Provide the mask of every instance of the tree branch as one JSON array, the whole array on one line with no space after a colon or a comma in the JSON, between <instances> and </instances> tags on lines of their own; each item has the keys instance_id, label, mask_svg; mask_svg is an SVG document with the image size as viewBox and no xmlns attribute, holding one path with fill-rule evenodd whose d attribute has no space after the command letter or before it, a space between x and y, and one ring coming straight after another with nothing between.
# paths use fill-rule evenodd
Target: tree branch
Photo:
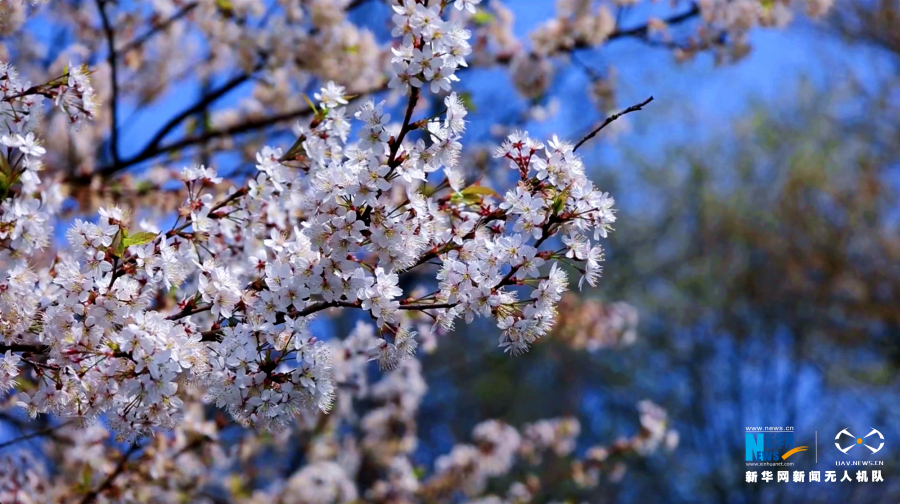
<instances>
[{"instance_id":1,"label":"tree branch","mask_svg":"<svg viewBox=\"0 0 900 504\"><path fill-rule=\"evenodd\" d=\"M124 54L141 46L154 36L163 31L180 19L184 17L191 11L199 5L199 2L192 2L187 4L174 14L163 22L155 24L151 30L136 38L119 48L119 53Z\"/></svg>"},{"instance_id":2,"label":"tree branch","mask_svg":"<svg viewBox=\"0 0 900 504\"><path fill-rule=\"evenodd\" d=\"M97 4L107 41L108 53L108 61L111 71L111 85L112 89L111 104L111 126L110 149L114 166L119 164L118 147L118 127L117 122L118 100L117 55L115 47L115 34L105 10L105 4L106 0L97 0Z\"/></svg>"},{"instance_id":3,"label":"tree branch","mask_svg":"<svg viewBox=\"0 0 900 504\"><path fill-rule=\"evenodd\" d=\"M447 309L455 307L459 303L437 303L433 304L416 304L400 305L399 308L401 310L415 310L438 309Z\"/></svg>"},{"instance_id":4,"label":"tree branch","mask_svg":"<svg viewBox=\"0 0 900 504\"><path fill-rule=\"evenodd\" d=\"M651 95L649 98L639 104L633 105L622 111L614 114L606 118L606 120L599 126L578 142L573 148L573 152L586 142L598 134L601 130L620 117L626 114L640 110L654 99Z\"/></svg>"},{"instance_id":5,"label":"tree branch","mask_svg":"<svg viewBox=\"0 0 900 504\"><path fill-rule=\"evenodd\" d=\"M12 344L0 344L0 353L5 353L6 351L17 352L25 352L38 354L43 352L48 348L44 345L38 345L22 344L14 343Z\"/></svg>"},{"instance_id":6,"label":"tree branch","mask_svg":"<svg viewBox=\"0 0 900 504\"><path fill-rule=\"evenodd\" d=\"M287 314L279 313L276 316L276 324L284 323L285 317L289 316L293 318L307 316L322 310L334 307L360 308L359 303L354 303L342 301L321 301L313 304L302 310L295 310ZM219 328L201 332L201 341L215 341L217 336L223 332L223 328Z\"/></svg>"},{"instance_id":7,"label":"tree branch","mask_svg":"<svg viewBox=\"0 0 900 504\"><path fill-rule=\"evenodd\" d=\"M73 421L66 421L61 424L49 427L31 432L5 442L0 443L0 449L2 449L20 442L37 437L40 437L49 435L71 423Z\"/></svg>"},{"instance_id":8,"label":"tree branch","mask_svg":"<svg viewBox=\"0 0 900 504\"><path fill-rule=\"evenodd\" d=\"M412 87L410 94L404 119L401 129L391 148L389 157L388 164L392 169L399 165L396 157L403 141L406 135L412 128L410 127L412 115L420 95L420 88Z\"/></svg>"},{"instance_id":9,"label":"tree branch","mask_svg":"<svg viewBox=\"0 0 900 504\"><path fill-rule=\"evenodd\" d=\"M204 145L213 140L226 137L257 131L285 121L296 119L313 112L307 105L298 109L277 114L271 116L248 120L232 126L220 129L207 131L201 134L182 138L167 144L156 145L151 148L145 148L138 154L130 158L100 168L94 173L107 176L147 160L176 151L199 145ZM632 28L614 31L607 40L613 40L631 37L643 37L649 32L649 22ZM662 20L668 25L674 25L682 23L696 17L700 11L698 6L694 4L691 9L683 13L672 16ZM382 91L387 88L386 83L367 90L359 90L356 94L365 95ZM84 184L90 182L90 176L71 178L71 183ZM364 1L355 1L347 8L349 10L365 3ZM587 48L587 43L577 43L571 50ZM187 109L194 112L202 108L204 104L199 104ZM510 61L499 57L498 63L504 64Z\"/></svg>"},{"instance_id":10,"label":"tree branch","mask_svg":"<svg viewBox=\"0 0 900 504\"><path fill-rule=\"evenodd\" d=\"M649 22L626 30L617 30L610 35L607 40L613 40L628 37L640 37L644 36L648 33L650 26ZM668 26L680 24L689 20L700 14L700 7L696 4L692 4L691 9L683 13L675 15L662 20Z\"/></svg>"},{"instance_id":11,"label":"tree branch","mask_svg":"<svg viewBox=\"0 0 900 504\"><path fill-rule=\"evenodd\" d=\"M212 308L212 304L198 307L186 308L183 310L167 317L166 316L167 320L174 321L191 315L208 311Z\"/></svg>"},{"instance_id":12,"label":"tree branch","mask_svg":"<svg viewBox=\"0 0 900 504\"><path fill-rule=\"evenodd\" d=\"M97 489L88 493L81 502L81 504L88 504L96 500L97 496L111 486L113 482L124 470L127 463L128 459L140 446L138 443L134 443L121 457L115 469Z\"/></svg>"},{"instance_id":13,"label":"tree branch","mask_svg":"<svg viewBox=\"0 0 900 504\"><path fill-rule=\"evenodd\" d=\"M296 110L248 121L221 129L208 131L198 135L184 138L152 149L146 150L128 159L123 160L117 165L108 165L87 176L70 179L70 182L83 184L88 183L92 175L97 174L108 176L129 167L161 155L197 145L202 145L219 138L251 132L306 115L313 112L307 105Z\"/></svg>"},{"instance_id":14,"label":"tree branch","mask_svg":"<svg viewBox=\"0 0 900 504\"><path fill-rule=\"evenodd\" d=\"M239 86L251 78L253 73L264 67L262 63L258 63L250 73L242 73L236 76L217 89L204 96L201 100L168 121L164 127L149 141L147 145L142 151L142 153L151 151L157 147L168 133L174 129L186 119L202 110L235 88Z\"/></svg>"}]
</instances>

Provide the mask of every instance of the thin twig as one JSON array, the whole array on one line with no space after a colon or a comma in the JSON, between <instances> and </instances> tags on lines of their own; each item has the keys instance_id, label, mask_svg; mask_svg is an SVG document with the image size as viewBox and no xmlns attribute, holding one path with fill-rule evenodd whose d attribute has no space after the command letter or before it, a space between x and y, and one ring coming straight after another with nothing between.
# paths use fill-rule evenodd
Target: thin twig
<instances>
[{"instance_id":1,"label":"thin twig","mask_svg":"<svg viewBox=\"0 0 900 504\"><path fill-rule=\"evenodd\" d=\"M199 144L203 144L216 139L256 131L273 125L291 120L312 113L311 109L306 105L296 110L257 119L252 119L221 129L208 131L198 135L183 138L147 151L143 151L117 164L113 164L100 168L91 175L98 174L105 177L112 175L121 170L161 155L176 151ZM90 180L90 176L84 177L73 177L69 182L78 183L86 183Z\"/></svg>"},{"instance_id":2,"label":"thin twig","mask_svg":"<svg viewBox=\"0 0 900 504\"><path fill-rule=\"evenodd\" d=\"M622 111L614 114L606 118L606 120L598 127L582 139L574 146L573 151L575 151L583 144L598 134L601 130L620 117L629 113L642 110L642 108L655 99L651 96L649 98L639 104L633 105Z\"/></svg>"},{"instance_id":3,"label":"thin twig","mask_svg":"<svg viewBox=\"0 0 900 504\"><path fill-rule=\"evenodd\" d=\"M251 72L239 74L217 89L212 91L195 104L171 119L167 123L148 143L146 147L141 151L141 154L152 152L156 149L168 133L174 129L186 119L204 109L217 100L235 88L248 81L252 76L254 72L265 66L260 61Z\"/></svg>"},{"instance_id":4,"label":"thin twig","mask_svg":"<svg viewBox=\"0 0 900 504\"><path fill-rule=\"evenodd\" d=\"M115 48L115 34L105 10L105 0L97 0L97 4L107 41L108 51L108 61L110 66L112 91L111 102L111 131L110 148L114 166L119 164L118 147L118 131L117 120L118 98L117 59L117 54Z\"/></svg>"},{"instance_id":5,"label":"thin twig","mask_svg":"<svg viewBox=\"0 0 900 504\"><path fill-rule=\"evenodd\" d=\"M153 149L143 150L130 158L98 168L92 175L110 176L124 169L156 157L198 145L204 145L213 140L256 131L310 114L312 110L306 105L295 110L284 112L268 117L249 119L238 124L220 129L207 131L197 135L185 137L166 144L162 144ZM632 28L614 31L609 37L608 41L631 37L643 37L649 30L649 22ZM688 21L699 14L699 7L695 4L688 11L663 19L663 22L670 26ZM386 81L381 85L355 94L366 95L383 91L388 88ZM75 184L84 185L90 182L90 176L71 177L68 181ZM577 44L569 50L588 48L587 44ZM509 58L499 57L497 62L502 64L511 62ZM354 1L349 8L364 4L364 1Z\"/></svg>"},{"instance_id":6,"label":"thin twig","mask_svg":"<svg viewBox=\"0 0 900 504\"><path fill-rule=\"evenodd\" d=\"M404 310L416 310L439 309L449 309L454 307L459 303L436 303L432 304L416 304L400 305L397 309Z\"/></svg>"},{"instance_id":7,"label":"thin twig","mask_svg":"<svg viewBox=\"0 0 900 504\"><path fill-rule=\"evenodd\" d=\"M626 37L640 37L646 34L650 31L650 22L629 29L621 30L617 30L610 35L607 40L613 40ZM676 25L687 21L700 14L699 4L694 3L688 11L661 20L665 25L670 26Z\"/></svg>"},{"instance_id":8,"label":"thin twig","mask_svg":"<svg viewBox=\"0 0 900 504\"><path fill-rule=\"evenodd\" d=\"M2 449L22 441L51 434L55 431L71 423L71 420L62 424L50 427L32 432L2 443L0 443L0 449Z\"/></svg>"},{"instance_id":9,"label":"thin twig","mask_svg":"<svg viewBox=\"0 0 900 504\"><path fill-rule=\"evenodd\" d=\"M6 351L17 352L41 353L47 349L47 347L43 345L35 344L36 345L12 343L14 344L0 344L0 353L5 353Z\"/></svg>"},{"instance_id":10,"label":"thin twig","mask_svg":"<svg viewBox=\"0 0 900 504\"><path fill-rule=\"evenodd\" d=\"M134 443L121 457L115 469L97 489L88 493L81 502L81 504L88 504L96 500L97 496L111 486L116 477L118 477L124 470L129 458L140 446L138 443Z\"/></svg>"},{"instance_id":11,"label":"thin twig","mask_svg":"<svg viewBox=\"0 0 900 504\"><path fill-rule=\"evenodd\" d=\"M419 97L420 95L420 88L413 87L410 94L404 119L401 129L394 143L391 147L388 164L392 169L399 164L396 157L403 141L407 133L412 130L411 123L411 118Z\"/></svg>"},{"instance_id":12,"label":"thin twig","mask_svg":"<svg viewBox=\"0 0 900 504\"><path fill-rule=\"evenodd\" d=\"M212 308L211 304L203 306L190 308L186 308L179 312L171 315L166 318L172 321L181 319L191 315L208 311Z\"/></svg>"},{"instance_id":13,"label":"thin twig","mask_svg":"<svg viewBox=\"0 0 900 504\"><path fill-rule=\"evenodd\" d=\"M192 10L200 4L199 2L193 2L186 5L170 17L154 26L151 30L136 38L119 48L119 53L124 54L141 46L154 36L167 28L180 19L186 16Z\"/></svg>"}]
</instances>

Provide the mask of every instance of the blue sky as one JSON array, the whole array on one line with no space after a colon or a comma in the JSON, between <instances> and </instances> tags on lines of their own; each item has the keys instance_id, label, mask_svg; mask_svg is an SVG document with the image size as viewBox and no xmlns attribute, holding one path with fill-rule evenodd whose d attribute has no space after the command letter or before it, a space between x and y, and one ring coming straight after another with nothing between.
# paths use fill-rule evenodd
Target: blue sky
<instances>
[{"instance_id":1,"label":"blue sky","mask_svg":"<svg viewBox=\"0 0 900 504\"><path fill-rule=\"evenodd\" d=\"M668 50L645 46L641 41L629 39L615 41L597 50L581 51L578 57L600 71L611 63L619 73L618 106L624 108L653 94L655 101L644 111L629 118L633 123L647 126L646 130L634 129L625 141L641 144L677 141L696 142L698 137L731 125L734 119L746 111L752 100L778 100L803 77L821 85L839 74L852 71L863 83L872 81L892 70L888 61L873 51L862 48L848 48L814 24L801 20L785 30L755 29L750 37L754 50L739 63L716 67L710 54L704 54L687 63L677 64ZM585 106L592 109L584 94L587 77L578 68L568 68L558 74L553 88L563 107L554 119L530 127L537 136L548 136L553 133L573 137L587 131L600 117L599 113L584 114ZM127 126L122 135L122 154L127 157L141 148L149 135L176 113L192 104L200 92L196 83L184 83L170 92L163 104L131 118L130 106L121 107L119 122ZM516 15L515 32L521 38L553 13L553 2L538 0L520 0L509 3ZM478 70L466 74L462 85L478 96L485 92L509 98L510 86L500 70ZM626 27L642 24L646 20L647 10L636 9L621 22ZM222 103L232 104L249 91L245 85L228 96ZM507 101L494 106L523 106L524 100ZM381 6L369 4L368 9L376 13ZM476 112L469 117L475 122L480 114Z\"/></svg>"}]
</instances>

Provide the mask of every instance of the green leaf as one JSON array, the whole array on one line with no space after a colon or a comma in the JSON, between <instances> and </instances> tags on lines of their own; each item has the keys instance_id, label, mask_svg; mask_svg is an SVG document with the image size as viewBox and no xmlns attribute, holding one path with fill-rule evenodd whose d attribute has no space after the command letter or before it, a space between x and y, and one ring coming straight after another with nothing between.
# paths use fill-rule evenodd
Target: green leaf
<instances>
[{"instance_id":1,"label":"green leaf","mask_svg":"<svg viewBox=\"0 0 900 504\"><path fill-rule=\"evenodd\" d=\"M136 185L136 190L138 194L143 196L147 194L154 189L155 186L154 183L148 180L140 180Z\"/></svg>"},{"instance_id":2,"label":"green leaf","mask_svg":"<svg viewBox=\"0 0 900 504\"><path fill-rule=\"evenodd\" d=\"M79 486L85 490L89 490L93 485L93 469L89 464L85 464L82 470L81 477L79 482Z\"/></svg>"},{"instance_id":3,"label":"green leaf","mask_svg":"<svg viewBox=\"0 0 900 504\"><path fill-rule=\"evenodd\" d=\"M499 199L500 195L495 191L488 187L478 185L474 185L466 188L461 191L464 196L475 195L488 195L493 196Z\"/></svg>"},{"instance_id":4,"label":"green leaf","mask_svg":"<svg viewBox=\"0 0 900 504\"><path fill-rule=\"evenodd\" d=\"M283 160L293 159L298 154L304 151L303 144L306 139L306 135L305 134L298 136L298 138L281 158Z\"/></svg>"},{"instance_id":5,"label":"green leaf","mask_svg":"<svg viewBox=\"0 0 900 504\"><path fill-rule=\"evenodd\" d=\"M113 181L109 183L108 189L112 194L116 196L120 196L122 193L122 185L114 181Z\"/></svg>"},{"instance_id":6,"label":"green leaf","mask_svg":"<svg viewBox=\"0 0 900 504\"><path fill-rule=\"evenodd\" d=\"M458 93L458 97L466 110L471 113L477 112L477 108L474 103L472 98L472 94L466 90L462 92Z\"/></svg>"},{"instance_id":7,"label":"green leaf","mask_svg":"<svg viewBox=\"0 0 900 504\"><path fill-rule=\"evenodd\" d=\"M111 253L114 257L121 258L124 253L125 249L124 241L125 239L121 232L115 235L113 242L109 248Z\"/></svg>"},{"instance_id":8,"label":"green leaf","mask_svg":"<svg viewBox=\"0 0 900 504\"><path fill-rule=\"evenodd\" d=\"M473 185L466 188L459 192L457 192L451 196L451 202L456 203L463 202L469 204L480 204L484 196L493 196L499 199L500 195L491 188L477 185Z\"/></svg>"},{"instance_id":9,"label":"green leaf","mask_svg":"<svg viewBox=\"0 0 900 504\"><path fill-rule=\"evenodd\" d=\"M304 93L302 96L313 112L317 114L319 113L313 101Z\"/></svg>"},{"instance_id":10,"label":"green leaf","mask_svg":"<svg viewBox=\"0 0 900 504\"><path fill-rule=\"evenodd\" d=\"M570 191L567 187L567 189L563 191L558 193L554 199L551 209L552 209L553 215L557 215L564 209L566 201L569 196Z\"/></svg>"},{"instance_id":11,"label":"green leaf","mask_svg":"<svg viewBox=\"0 0 900 504\"><path fill-rule=\"evenodd\" d=\"M5 198L9 188L11 187L14 181L11 178L11 173L12 171L5 156L0 155L0 194Z\"/></svg>"},{"instance_id":12,"label":"green leaf","mask_svg":"<svg viewBox=\"0 0 900 504\"><path fill-rule=\"evenodd\" d=\"M494 18L493 14L484 10L479 9L476 13L471 19L476 25L481 26L485 25L491 22Z\"/></svg>"},{"instance_id":13,"label":"green leaf","mask_svg":"<svg viewBox=\"0 0 900 504\"><path fill-rule=\"evenodd\" d=\"M148 232L138 232L133 235L125 237L122 241L124 247L128 247L134 245L142 245L150 242L158 236L154 233Z\"/></svg>"}]
</instances>

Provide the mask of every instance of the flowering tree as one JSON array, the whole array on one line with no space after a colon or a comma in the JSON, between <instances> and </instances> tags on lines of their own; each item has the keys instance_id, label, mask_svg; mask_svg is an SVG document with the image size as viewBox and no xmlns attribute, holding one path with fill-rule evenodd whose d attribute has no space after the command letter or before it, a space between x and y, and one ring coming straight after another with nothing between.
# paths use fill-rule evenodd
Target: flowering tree
<instances>
[{"instance_id":1,"label":"flowering tree","mask_svg":"<svg viewBox=\"0 0 900 504\"><path fill-rule=\"evenodd\" d=\"M533 33L528 47L512 36L510 13L499 2L396 0L390 2L393 41L385 43L347 16L366 2L209 0L127 5L100 0L90 10L82 2L2 3L3 56L17 63L0 65L0 198L0 336L0 389L9 404L28 412L24 438L43 436L56 463L52 475L25 449L0 465L0 501L176 501L319 502L448 500L484 494L489 478L504 475L518 464L540 465L547 457L566 459L565 477L586 488L596 483L600 470L678 440L660 407L641 402L639 434L573 459L578 422L568 418L541 421L519 430L491 419L475 427L472 444L458 445L425 475L413 468L409 457L416 444L416 411L426 388L416 350L431 350L457 320L492 319L502 351L518 356L553 329L569 272L577 272L579 288L599 279L605 238L615 222L614 199L590 182L576 150L620 115L642 109L650 99L611 116L578 143L514 132L493 152L505 186L485 186L463 148L467 98L452 89L470 65L508 65L517 90L536 98L548 87L555 57L631 36L688 55L708 48L737 57L752 25L784 23L790 11L783 3L704 2L633 28L619 27L609 5L583 1L561 2L558 16ZM162 126L135 155L122 155L121 106L142 107L165 99L166 90L184 75L203 82L202 98ZM255 462L296 434L302 440L299 461L286 473L251 477ZM78 41L47 59L38 55L36 35L23 27L30 14ZM367 317L348 335L317 334L314 316L339 310L359 312ZM251 171L220 176L211 164L228 152L255 165ZM603 343L633 326L633 312L615 304ZM526 477L509 487L505 500L524 503L540 492L540 482ZM213 104L246 83L252 95L236 107L212 110ZM696 18L697 31L680 37L668 29ZM291 141L259 142L283 137L281 126L294 121ZM399 120L391 121L390 99L401 99ZM64 237L53 231L72 218ZM371 375L368 362L377 361L381 374ZM580 334L572 345L591 347ZM826 7L810 2L814 14Z\"/></svg>"}]
</instances>

